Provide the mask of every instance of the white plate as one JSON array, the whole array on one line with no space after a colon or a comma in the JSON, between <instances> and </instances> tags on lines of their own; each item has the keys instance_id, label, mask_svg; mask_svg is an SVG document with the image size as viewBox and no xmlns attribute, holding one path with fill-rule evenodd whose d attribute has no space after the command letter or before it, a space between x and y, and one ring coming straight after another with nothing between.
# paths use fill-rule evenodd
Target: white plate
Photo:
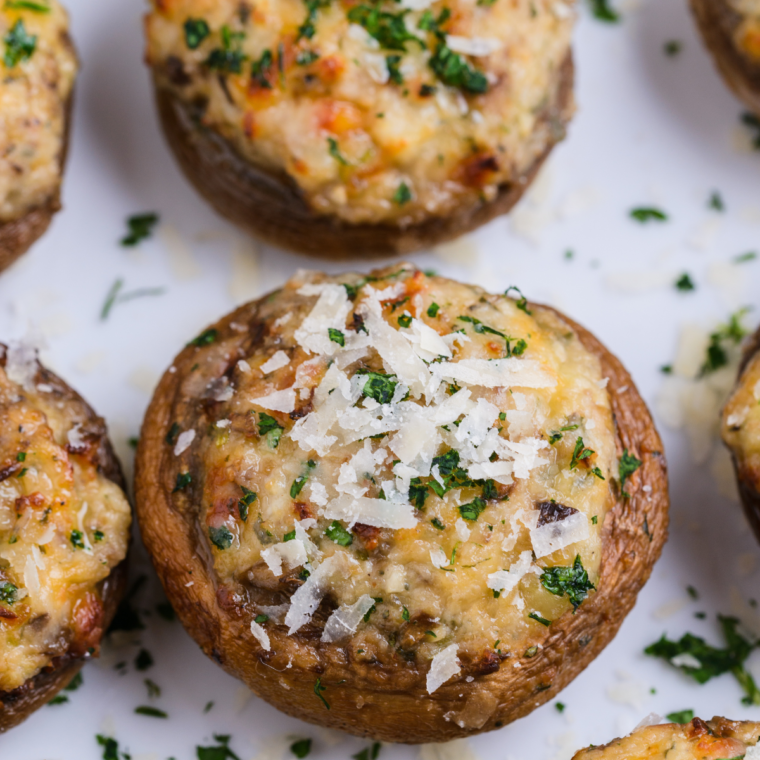
<instances>
[{"instance_id":1,"label":"white plate","mask_svg":"<svg viewBox=\"0 0 760 760\"><path fill-rule=\"evenodd\" d=\"M445 258L431 253L412 257L418 265L498 290L517 283L531 299L553 303L588 327L625 362L652 407L663 379L657 368L673 359L681 324L692 321L712 328L738 306L756 304L760 260L733 268L720 265L736 254L760 248L760 153L752 153L738 120L742 107L724 88L704 51L682 0L625 0L623 23L612 27L589 18L584 7L577 35L578 111L567 142L557 149L540 181L510 220L501 219L447 249ZM65 186L64 209L34 250L0 278L0 337L20 337L34 324L48 336L44 358L106 417L127 469L132 469L126 438L137 434L152 384L185 341L240 302L276 287L299 267L344 268L258 246L217 217L181 177L160 136L142 58L140 3L68 0L83 68L77 89L73 143ZM736 600L757 595L759 550L736 502L721 495L711 472L718 449L701 465L692 461L684 435L661 426L670 466L672 489L672 537L651 579L612 645L559 696L568 707L561 715L551 702L517 723L455 747L453 757L510 760L565 760L586 743L602 743L633 728L647 713L693 709L700 715L760 720L760 708L742 706L740 688L729 674L701 687L666 664L644 656L642 649L665 632L676 638L688 630L722 645L713 614L731 612ZM206 659L177 623L167 624L153 614L139 640L156 661L145 674L132 667L140 644L108 649L101 661L84 667L84 684L65 705L45 707L0 740L0 757L16 760L94 760L103 756L94 735L111 733L135 760L188 760L217 733L231 735L231 747L242 760L288 756L286 735L314 738L313 758L349 758L369 743L319 729L279 714ZM180 265L161 234L131 253L117 244L128 214L151 210L184 241L189 258ZM118 277L126 288L166 287L166 295L119 304L105 323L98 319L107 292ZM628 218L630 208L655 204L670 213L668 223L641 225ZM133 568L150 576L138 606L150 609L161 594L140 549ZM385 746L382 760L418 758L418 748ZM699 286L693 294L678 293L670 283L687 270ZM133 714L135 706L153 703L170 714L167 721ZM722 215L706 207L711 191L720 190L728 209ZM662 45L671 38L683 41L683 53L666 58ZM163 689L160 699L150 701L143 680L148 677ZM687 584L700 590L698 602L687 597ZM130 664L124 676L112 669L120 660ZM698 609L711 613L705 622L693 618ZM370 267L357 256L356 268Z\"/></svg>"}]
</instances>

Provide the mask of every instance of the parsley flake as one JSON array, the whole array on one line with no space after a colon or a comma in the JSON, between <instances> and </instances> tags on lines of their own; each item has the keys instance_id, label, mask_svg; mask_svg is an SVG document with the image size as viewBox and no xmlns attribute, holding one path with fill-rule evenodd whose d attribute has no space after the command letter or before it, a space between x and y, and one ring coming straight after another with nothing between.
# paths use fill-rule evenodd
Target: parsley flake
<instances>
[{"instance_id":1,"label":"parsley flake","mask_svg":"<svg viewBox=\"0 0 760 760\"><path fill-rule=\"evenodd\" d=\"M546 568L541 575L540 580L545 589L557 596L567 596L575 611L586 598L590 590L595 590L595 586L589 581L587 572L583 566L580 555L576 555L574 563L571 567L557 566Z\"/></svg>"},{"instance_id":2,"label":"parsley flake","mask_svg":"<svg viewBox=\"0 0 760 760\"><path fill-rule=\"evenodd\" d=\"M188 18L184 24L185 41L188 48L192 50L197 49L204 39L210 35L210 29L208 23L203 19Z\"/></svg>"},{"instance_id":3,"label":"parsley flake","mask_svg":"<svg viewBox=\"0 0 760 760\"><path fill-rule=\"evenodd\" d=\"M7 33L4 38L5 47L4 62L6 68L12 68L20 63L29 59L35 51L37 42L37 35L29 35L26 30L22 19L18 19L14 25Z\"/></svg>"}]
</instances>

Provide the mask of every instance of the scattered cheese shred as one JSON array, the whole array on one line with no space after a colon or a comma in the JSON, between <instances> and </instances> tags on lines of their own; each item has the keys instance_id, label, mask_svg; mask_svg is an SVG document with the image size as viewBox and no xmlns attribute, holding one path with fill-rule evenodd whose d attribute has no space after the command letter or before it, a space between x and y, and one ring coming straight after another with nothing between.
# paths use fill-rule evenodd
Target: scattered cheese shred
<instances>
[{"instance_id":1,"label":"scattered cheese shred","mask_svg":"<svg viewBox=\"0 0 760 760\"><path fill-rule=\"evenodd\" d=\"M430 668L427 675L427 690L429 694L434 693L437 689L451 678L461 671L461 667L457 657L458 651L458 644L451 644L433 657Z\"/></svg>"}]
</instances>

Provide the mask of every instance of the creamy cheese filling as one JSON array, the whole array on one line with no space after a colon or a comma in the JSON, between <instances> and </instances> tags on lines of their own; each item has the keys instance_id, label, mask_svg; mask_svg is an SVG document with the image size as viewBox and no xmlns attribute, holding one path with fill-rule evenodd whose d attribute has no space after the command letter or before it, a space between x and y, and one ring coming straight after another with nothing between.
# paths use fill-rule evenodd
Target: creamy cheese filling
<instances>
[{"instance_id":1,"label":"creamy cheese filling","mask_svg":"<svg viewBox=\"0 0 760 760\"><path fill-rule=\"evenodd\" d=\"M6 3L0 9L0 194L0 222L11 221L56 197L61 177L61 164L64 145L67 103L72 91L77 69L77 62L68 34L68 16L57 0L36 0L32 3Z\"/></svg>"},{"instance_id":2,"label":"creamy cheese filling","mask_svg":"<svg viewBox=\"0 0 760 760\"><path fill-rule=\"evenodd\" d=\"M517 0L475 3L458 0L357 3L332 0L269 0L254 6L234 0L160 0L147 19L147 58L160 84L193 108L195 118L227 139L244 159L271 172L286 174L316 211L355 223L391 220L405 225L495 198L501 184L517 181L561 134L571 106L556 107L562 67L569 54L575 10L566 0Z\"/></svg>"},{"instance_id":3,"label":"creamy cheese filling","mask_svg":"<svg viewBox=\"0 0 760 760\"><path fill-rule=\"evenodd\" d=\"M611 481L618 476L615 435L606 385L597 359L584 348L571 328L551 311L403 267L363 277L300 274L250 318L266 326L263 336L223 380L215 380L201 395L223 400L191 428L198 433L178 465L177 492L198 487L192 499L201 498L201 518L221 583L271 591L288 605L282 623L292 635L306 626L322 626L324 641L352 639L357 652L369 659L394 650L435 662L448 679L458 658L502 657L541 641L553 619L581 604L599 579L604 517L614 503ZM332 611L326 620L314 617L323 600ZM183 462L203 462L202 473ZM189 432L175 428L174 439Z\"/></svg>"},{"instance_id":4,"label":"creamy cheese filling","mask_svg":"<svg viewBox=\"0 0 760 760\"><path fill-rule=\"evenodd\" d=\"M22 685L58 657L72 651L81 657L98 648L102 606L97 586L126 555L131 511L122 490L99 473L86 454L92 441L81 408L71 409L52 388L37 388L32 382L35 370L34 353L12 348L5 370L0 371L0 597L0 691L10 691Z\"/></svg>"}]
</instances>

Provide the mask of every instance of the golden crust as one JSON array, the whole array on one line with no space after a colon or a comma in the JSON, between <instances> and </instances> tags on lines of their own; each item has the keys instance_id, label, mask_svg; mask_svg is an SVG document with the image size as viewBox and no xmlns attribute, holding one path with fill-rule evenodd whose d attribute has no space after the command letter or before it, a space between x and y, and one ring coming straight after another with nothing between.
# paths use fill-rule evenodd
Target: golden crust
<instances>
[{"instance_id":1,"label":"golden crust","mask_svg":"<svg viewBox=\"0 0 760 760\"><path fill-rule=\"evenodd\" d=\"M18 688L11 691L0 691L0 734L24 721L33 712L48 702L71 681L81 668L87 657L75 656L69 653L55 659L49 666ZM53 392L65 405L76 407L79 412L83 412L90 423L88 429L99 430L99 439L96 443L98 467L104 476L124 490L125 484L119 463L108 438L104 421L91 409L85 400L54 373L40 365L34 382L50 385ZM103 604L102 631L107 630L125 593L127 582L128 564L126 558L112 570L110 575L99 585L98 591Z\"/></svg>"},{"instance_id":2,"label":"golden crust","mask_svg":"<svg viewBox=\"0 0 760 760\"><path fill-rule=\"evenodd\" d=\"M697 718L686 724L671 723L649 726L635 730L626 737L615 739L604 745L582 749L574 755L573 760L628 760L635 757L639 760L665 760L668 756L686 760L709 760L723 758L744 757L747 747L756 745L760 731L760 723L747 721L732 721L718 716L708 721Z\"/></svg>"},{"instance_id":3,"label":"golden crust","mask_svg":"<svg viewBox=\"0 0 760 760\"><path fill-rule=\"evenodd\" d=\"M619 497L604 523L599 587L573 615L570 611L552 623L543 645L533 657L520 657L520 668L511 659L469 683L454 678L429 696L425 688L425 672L409 661L377 668L352 661L348 649L336 644L322 645L314 658L295 658L285 671L275 670L250 632L250 617L243 613L244 600L232 598L216 583L205 543L198 538L197 527L174 507L166 473L171 467L172 450L165 440L174 421L180 424L190 415L190 403L182 389L199 357L196 348L186 347L160 382L145 418L136 460L136 504L142 535L168 596L185 626L207 655L281 711L311 722L379 740L411 743L438 742L498 728L526 714L552 698L592 661L614 636L660 554L667 535L668 513L667 477L661 442L647 409L625 368L588 331L555 312L576 332L584 347L600 360L603 378L608 376L611 402L617 429L617 456L626 449L643 462L628 486L630 499ZM215 325L221 340L233 330L231 325L251 317L251 303L228 315ZM273 633L275 643L309 637L313 645L315 632L305 630L288 637ZM314 692L318 677L331 707L328 711Z\"/></svg>"},{"instance_id":4,"label":"golden crust","mask_svg":"<svg viewBox=\"0 0 760 760\"><path fill-rule=\"evenodd\" d=\"M754 60L741 50L737 44L737 33L744 18L725 0L690 0L692 10L704 41L710 51L723 78L735 94L756 114L760 114L760 61Z\"/></svg>"},{"instance_id":5,"label":"golden crust","mask_svg":"<svg viewBox=\"0 0 760 760\"><path fill-rule=\"evenodd\" d=\"M574 107L573 94L574 68L572 58L569 54L561 67L554 101L546 107L542 120L552 125L553 139L533 165L515 182L501 186L495 199L450 215L405 227L389 224L349 224L314 212L288 177L263 170L242 159L220 135L196 126L187 107L169 91L156 85L156 98L160 119L168 143L185 174L199 192L219 213L248 231L282 247L328 258L356 257L358 251L369 256L404 254L445 242L474 229L511 210L531 183L555 144L563 138Z\"/></svg>"},{"instance_id":6,"label":"golden crust","mask_svg":"<svg viewBox=\"0 0 760 760\"><path fill-rule=\"evenodd\" d=\"M53 195L42 205L29 210L19 218L8 222L0 222L0 272L8 268L18 259L45 233L51 222L54 214L61 209L60 196L60 185L63 177L68 151L73 104L73 92L66 104L64 135L63 139L63 148L60 158L59 183Z\"/></svg>"}]
</instances>

